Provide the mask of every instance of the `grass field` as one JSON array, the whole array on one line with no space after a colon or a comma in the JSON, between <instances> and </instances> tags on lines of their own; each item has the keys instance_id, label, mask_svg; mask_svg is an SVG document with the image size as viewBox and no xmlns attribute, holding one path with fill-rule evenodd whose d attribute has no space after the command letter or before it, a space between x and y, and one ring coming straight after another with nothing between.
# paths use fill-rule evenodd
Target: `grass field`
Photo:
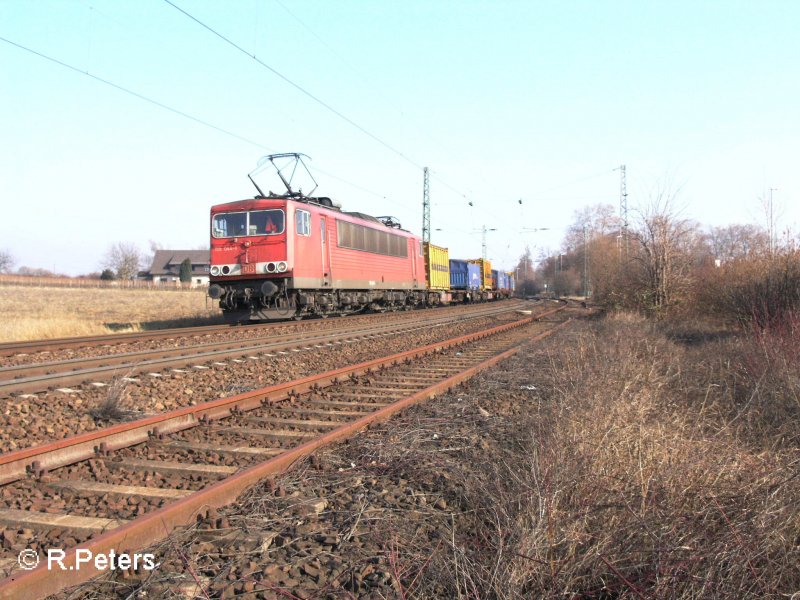
<instances>
[{"instance_id":1,"label":"grass field","mask_svg":"<svg viewBox=\"0 0 800 600\"><path fill-rule=\"evenodd\" d=\"M0 341L14 341L102 334L191 325L212 324L220 321L220 310L206 299L205 289L180 290L36 287L5 285L0 287L0 312L3 316L3 325L0 329Z\"/></svg>"}]
</instances>

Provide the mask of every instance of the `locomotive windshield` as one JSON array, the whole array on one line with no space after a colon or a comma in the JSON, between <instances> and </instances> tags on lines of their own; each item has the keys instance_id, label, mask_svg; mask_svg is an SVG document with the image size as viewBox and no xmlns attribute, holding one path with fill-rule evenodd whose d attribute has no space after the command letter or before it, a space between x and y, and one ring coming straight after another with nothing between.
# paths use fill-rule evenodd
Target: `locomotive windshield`
<instances>
[{"instance_id":1,"label":"locomotive windshield","mask_svg":"<svg viewBox=\"0 0 800 600\"><path fill-rule=\"evenodd\" d=\"M277 235L283 233L285 229L285 218L284 211L279 209L243 212L216 214L213 219L212 230L214 238L239 237L261 235Z\"/></svg>"}]
</instances>

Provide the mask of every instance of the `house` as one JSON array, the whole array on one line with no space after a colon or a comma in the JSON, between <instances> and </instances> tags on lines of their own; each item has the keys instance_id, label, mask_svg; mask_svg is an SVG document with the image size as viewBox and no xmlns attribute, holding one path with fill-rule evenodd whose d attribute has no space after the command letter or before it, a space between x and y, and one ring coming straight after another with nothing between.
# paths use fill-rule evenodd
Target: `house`
<instances>
[{"instance_id":1,"label":"house","mask_svg":"<svg viewBox=\"0 0 800 600\"><path fill-rule=\"evenodd\" d=\"M185 259L190 258L192 266L192 277L191 286L194 287L209 284L210 257L210 250L156 250L151 267L149 271L149 276L154 284L177 284L180 280L180 273L181 265Z\"/></svg>"}]
</instances>

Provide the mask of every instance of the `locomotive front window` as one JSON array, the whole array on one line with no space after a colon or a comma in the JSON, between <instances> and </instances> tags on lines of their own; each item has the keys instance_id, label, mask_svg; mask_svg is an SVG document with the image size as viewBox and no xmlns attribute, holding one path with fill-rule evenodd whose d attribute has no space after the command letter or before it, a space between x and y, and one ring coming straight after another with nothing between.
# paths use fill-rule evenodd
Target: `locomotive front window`
<instances>
[{"instance_id":1,"label":"locomotive front window","mask_svg":"<svg viewBox=\"0 0 800 600\"><path fill-rule=\"evenodd\" d=\"M275 235L283 233L285 229L285 219L283 209L268 210L232 213L222 213L214 216L212 226L212 233L215 238L239 237L259 235Z\"/></svg>"},{"instance_id":2,"label":"locomotive front window","mask_svg":"<svg viewBox=\"0 0 800 600\"><path fill-rule=\"evenodd\" d=\"M247 227L247 213L242 212L240 213L227 213L215 215L213 221L213 236L219 238L241 236L246 235Z\"/></svg>"},{"instance_id":3,"label":"locomotive front window","mask_svg":"<svg viewBox=\"0 0 800 600\"><path fill-rule=\"evenodd\" d=\"M249 214L249 229L250 235L276 235L284 232L284 214L282 210L264 210L262 211L251 211Z\"/></svg>"}]
</instances>

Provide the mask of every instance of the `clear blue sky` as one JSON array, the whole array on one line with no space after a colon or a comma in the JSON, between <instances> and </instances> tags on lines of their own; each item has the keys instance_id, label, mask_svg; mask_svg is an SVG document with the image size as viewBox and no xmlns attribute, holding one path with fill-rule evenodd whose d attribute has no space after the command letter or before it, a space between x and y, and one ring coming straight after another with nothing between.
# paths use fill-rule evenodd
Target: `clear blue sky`
<instances>
[{"instance_id":1,"label":"clear blue sky","mask_svg":"<svg viewBox=\"0 0 800 600\"><path fill-rule=\"evenodd\" d=\"M774 187L784 227L797 227L800 142L800 2L641 2L337 1L247 0L224 2L174 0L175 4L379 138L392 150L349 124L164 1L56 0L1 0L0 36L254 142L242 141L0 41L0 200L0 247L10 250L20 264L74 274L96 270L108 246L115 241L135 242L145 251L149 239L174 249L206 245L210 205L253 196L246 174L269 152L297 151L311 155L320 194L331 196L349 210L396 215L409 230L421 232L422 165L431 167L434 240L460 258L480 255L480 226L498 229L489 234L489 256L501 267L511 268L526 244L555 252L576 208L601 202L618 204L619 164L627 165L630 207L645 203L653 188L666 181L681 189L677 201L686 216L707 225L764 221L758 198ZM551 231L526 234L523 229L541 227Z\"/></svg>"}]
</instances>

